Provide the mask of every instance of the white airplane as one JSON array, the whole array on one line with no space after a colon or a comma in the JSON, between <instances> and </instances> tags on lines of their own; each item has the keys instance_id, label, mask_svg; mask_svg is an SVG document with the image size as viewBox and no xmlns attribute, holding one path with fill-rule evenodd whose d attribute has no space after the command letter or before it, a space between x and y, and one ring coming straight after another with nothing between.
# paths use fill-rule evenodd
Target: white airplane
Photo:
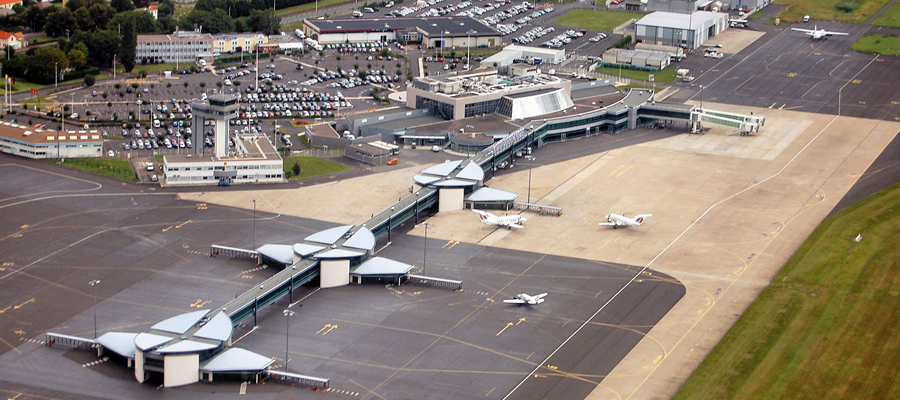
<instances>
[{"instance_id":1,"label":"white airplane","mask_svg":"<svg viewBox=\"0 0 900 400\"><path fill-rule=\"evenodd\" d=\"M515 215L499 217L487 212L473 209L472 211L479 214L481 221L487 225L493 225L506 227L511 229L513 228L520 229L525 227L521 224L527 220L520 215Z\"/></svg>"},{"instance_id":2,"label":"white airplane","mask_svg":"<svg viewBox=\"0 0 900 400\"><path fill-rule=\"evenodd\" d=\"M835 32L831 32L824 29L819 30L814 25L814 29L812 30L797 28L790 28L794 31L798 31L810 36L814 40L825 38L829 36L845 36L849 33Z\"/></svg>"},{"instance_id":3,"label":"white airplane","mask_svg":"<svg viewBox=\"0 0 900 400\"><path fill-rule=\"evenodd\" d=\"M619 226L633 227L640 226L645 218L651 217L653 214L640 214L632 218L627 217L613 213L606 216L607 222L602 222L598 224L601 226L613 226L615 230Z\"/></svg>"},{"instance_id":4,"label":"white airplane","mask_svg":"<svg viewBox=\"0 0 900 400\"><path fill-rule=\"evenodd\" d=\"M510 304L527 305L536 305L541 303L545 301L544 297L548 295L548 293L543 293L533 296L529 295L525 293L521 293L516 295L513 299L507 299L502 302Z\"/></svg>"}]
</instances>

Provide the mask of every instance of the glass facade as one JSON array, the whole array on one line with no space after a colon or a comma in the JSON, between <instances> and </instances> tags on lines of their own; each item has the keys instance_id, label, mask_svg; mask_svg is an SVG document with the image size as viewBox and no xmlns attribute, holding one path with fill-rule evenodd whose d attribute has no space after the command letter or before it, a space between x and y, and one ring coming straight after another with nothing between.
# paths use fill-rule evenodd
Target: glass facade
<instances>
[{"instance_id":1,"label":"glass facade","mask_svg":"<svg viewBox=\"0 0 900 400\"><path fill-rule=\"evenodd\" d=\"M416 109L424 109L431 110L436 115L448 120L452 120L454 116L454 105L437 101L419 96L416 96Z\"/></svg>"},{"instance_id":2,"label":"glass facade","mask_svg":"<svg viewBox=\"0 0 900 400\"><path fill-rule=\"evenodd\" d=\"M465 106L465 110L464 114L465 118L482 115L489 114L496 112L501 99L495 99L486 101L467 104Z\"/></svg>"}]
</instances>

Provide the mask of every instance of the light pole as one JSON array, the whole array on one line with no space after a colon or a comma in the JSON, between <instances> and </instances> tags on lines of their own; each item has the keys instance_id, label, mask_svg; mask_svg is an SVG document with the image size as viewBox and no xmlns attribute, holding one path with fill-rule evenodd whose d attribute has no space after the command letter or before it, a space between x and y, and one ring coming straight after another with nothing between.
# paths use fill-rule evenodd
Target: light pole
<instances>
[{"instance_id":1,"label":"light pole","mask_svg":"<svg viewBox=\"0 0 900 400\"><path fill-rule=\"evenodd\" d=\"M429 226L433 226L433 225L426 222L422 224L425 226L425 231L423 247L423 268L422 275L426 277L425 271L427 259L427 231Z\"/></svg>"},{"instance_id":2,"label":"light pole","mask_svg":"<svg viewBox=\"0 0 900 400\"><path fill-rule=\"evenodd\" d=\"M391 244L392 242L391 238L392 218L394 211L394 207L391 207L389 216L388 227L388 244Z\"/></svg>"},{"instance_id":3,"label":"light pole","mask_svg":"<svg viewBox=\"0 0 900 400\"><path fill-rule=\"evenodd\" d=\"M97 324L97 287L101 280L93 280L88 283L93 287L94 295L94 338L96 339L98 336L97 331L98 333Z\"/></svg>"},{"instance_id":4,"label":"light pole","mask_svg":"<svg viewBox=\"0 0 900 400\"><path fill-rule=\"evenodd\" d=\"M58 87L58 80L59 76L58 69L58 62L56 62L55 65L55 87Z\"/></svg>"},{"instance_id":5,"label":"light pole","mask_svg":"<svg viewBox=\"0 0 900 400\"><path fill-rule=\"evenodd\" d=\"M112 61L112 66L114 74L114 82L116 78L116 73L115 62L117 55L117 53L115 53L113 58ZM176 69L177 71L177 67L176 65Z\"/></svg>"},{"instance_id":6,"label":"light pole","mask_svg":"<svg viewBox=\"0 0 900 400\"><path fill-rule=\"evenodd\" d=\"M529 171L528 184L528 188L527 203L531 204L530 199L531 191L532 169L534 158L535 157L529 156L525 156L526 160L530 161L529 162Z\"/></svg>"},{"instance_id":7,"label":"light pole","mask_svg":"<svg viewBox=\"0 0 900 400\"><path fill-rule=\"evenodd\" d=\"M471 64L470 53L470 35L474 33L478 33L473 29L471 29L467 31L467 49L466 64L469 68L470 69L472 68ZM477 41L477 37L476 35L476 39Z\"/></svg>"},{"instance_id":8,"label":"light pole","mask_svg":"<svg viewBox=\"0 0 900 400\"><path fill-rule=\"evenodd\" d=\"M285 356L284 371L287 372L287 368L289 353L288 348L289 350L289 331L290 317L294 315L294 311L290 310L290 304L288 308L283 311L283 313L286 318L286 339Z\"/></svg>"},{"instance_id":9,"label":"light pole","mask_svg":"<svg viewBox=\"0 0 900 400\"><path fill-rule=\"evenodd\" d=\"M700 89L700 94L699 92L700 98L700 107L702 113L703 107L703 91L704 87L703 85L699 85Z\"/></svg>"},{"instance_id":10,"label":"light pole","mask_svg":"<svg viewBox=\"0 0 900 400\"><path fill-rule=\"evenodd\" d=\"M256 199L252 199L251 202L253 205L253 249L256 250L256 203L260 200Z\"/></svg>"}]
</instances>

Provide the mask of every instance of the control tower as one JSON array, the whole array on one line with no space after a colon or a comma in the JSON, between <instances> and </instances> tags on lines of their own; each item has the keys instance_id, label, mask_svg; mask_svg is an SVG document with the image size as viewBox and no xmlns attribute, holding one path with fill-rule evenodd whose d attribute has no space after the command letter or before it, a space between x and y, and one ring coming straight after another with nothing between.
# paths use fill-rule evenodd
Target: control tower
<instances>
[{"instance_id":1,"label":"control tower","mask_svg":"<svg viewBox=\"0 0 900 400\"><path fill-rule=\"evenodd\" d=\"M238 117L238 113L237 96L226 94L215 94L210 96L205 100L196 101L192 106L192 111L193 115L192 124L194 128L192 135L192 141L196 144L193 148L193 155L203 155L206 147L202 145L204 132L204 127L203 123L205 119L211 119L214 121L215 157L222 158L227 156L228 148L228 121Z\"/></svg>"}]
</instances>

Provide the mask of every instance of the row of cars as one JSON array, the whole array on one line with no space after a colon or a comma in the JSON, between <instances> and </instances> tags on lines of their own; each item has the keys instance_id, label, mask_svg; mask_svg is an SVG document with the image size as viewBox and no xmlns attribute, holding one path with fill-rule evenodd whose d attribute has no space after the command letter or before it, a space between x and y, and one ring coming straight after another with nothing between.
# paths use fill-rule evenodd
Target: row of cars
<instances>
[{"instance_id":1,"label":"row of cars","mask_svg":"<svg viewBox=\"0 0 900 400\"><path fill-rule=\"evenodd\" d=\"M467 0L456 5L449 5L432 8L428 10L423 13L419 14L419 17L435 17L444 16L456 12L457 10L464 9L471 5Z\"/></svg>"},{"instance_id":2,"label":"row of cars","mask_svg":"<svg viewBox=\"0 0 900 400\"><path fill-rule=\"evenodd\" d=\"M541 43L541 47L559 48L584 35L585 31L568 30L566 32L556 36L548 41Z\"/></svg>"},{"instance_id":3,"label":"row of cars","mask_svg":"<svg viewBox=\"0 0 900 400\"><path fill-rule=\"evenodd\" d=\"M185 139L180 137L176 138L170 138L166 137L161 139L154 137L153 138L139 139L134 139L129 142L123 142L122 145L123 150L129 151L130 150L149 150L158 149L161 145L168 149L179 148L192 148L192 142L190 138Z\"/></svg>"},{"instance_id":4,"label":"row of cars","mask_svg":"<svg viewBox=\"0 0 900 400\"><path fill-rule=\"evenodd\" d=\"M425 8L424 6L416 4L418 5L404 6L398 10L393 11L386 14L386 16L390 15L391 16L404 17L419 11ZM428 6L433 6L437 4L441 3L446 0L427 0Z\"/></svg>"},{"instance_id":5,"label":"row of cars","mask_svg":"<svg viewBox=\"0 0 900 400\"><path fill-rule=\"evenodd\" d=\"M512 39L512 41L521 44L525 45L530 43L536 39L542 37L555 31L555 27L549 27L545 28L540 26L538 26L531 29L521 36Z\"/></svg>"}]
</instances>

